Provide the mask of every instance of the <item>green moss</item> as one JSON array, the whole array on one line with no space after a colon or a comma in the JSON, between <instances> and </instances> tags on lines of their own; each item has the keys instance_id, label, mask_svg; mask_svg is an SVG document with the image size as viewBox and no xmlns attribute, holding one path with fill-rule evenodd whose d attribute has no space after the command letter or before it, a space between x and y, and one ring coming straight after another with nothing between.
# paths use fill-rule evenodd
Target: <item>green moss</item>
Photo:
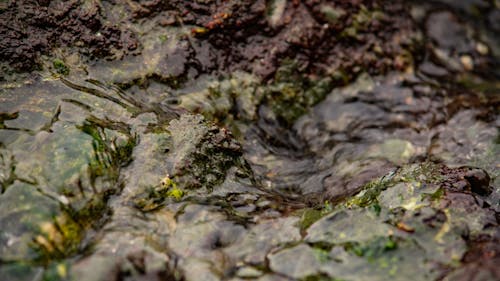
<instances>
[{"instance_id":1,"label":"green moss","mask_svg":"<svg viewBox=\"0 0 500 281\"><path fill-rule=\"evenodd\" d=\"M81 251L83 240L89 230L101 226L109 213L108 200L111 196L120 192L123 186L119 181L120 169L131 161L132 151L136 144L136 137L129 133L129 128L123 124L99 119L94 117L86 120L78 129L91 137L92 145L92 153L87 165L87 173L79 177L76 184L72 182L58 188L58 193L64 195L64 199L60 200L59 212L55 214L51 221L42 222L33 241L32 248L39 254L35 261L45 265L53 261L64 259L72 256Z\"/></svg>"},{"instance_id":2,"label":"green moss","mask_svg":"<svg viewBox=\"0 0 500 281\"><path fill-rule=\"evenodd\" d=\"M158 37L160 41L161 42L163 43L167 41L168 37L167 35L163 34L161 35L158 36Z\"/></svg>"},{"instance_id":3,"label":"green moss","mask_svg":"<svg viewBox=\"0 0 500 281\"><path fill-rule=\"evenodd\" d=\"M80 249L83 237L85 236L87 230L98 227L103 222L103 218L109 209L106 203L110 195L103 192L103 194L94 195L79 208L78 206L64 205L61 206L62 212L59 216L53 218L52 222L45 222L40 225L39 233L33 241L32 247L38 254L36 262L44 264L50 263L51 261L64 259L77 253Z\"/></svg>"},{"instance_id":4,"label":"green moss","mask_svg":"<svg viewBox=\"0 0 500 281\"><path fill-rule=\"evenodd\" d=\"M439 166L430 162L426 162L416 165L410 165L383 177L370 182L364 185L359 193L345 202L343 206L350 207L354 206L361 207L365 207L372 206L374 211L380 213L380 206L377 207L378 203L377 198L383 191L399 182L411 183L416 185L418 187L422 186L422 182L429 184L437 184L443 179L439 171ZM439 190L434 193L437 199L441 194Z\"/></svg>"},{"instance_id":5,"label":"green moss","mask_svg":"<svg viewBox=\"0 0 500 281\"><path fill-rule=\"evenodd\" d=\"M77 210L71 208L67 208L66 211L67 215L73 219L77 224L84 228L92 227L97 219L102 217L109 209L106 203L112 194L113 193L108 191L95 196L94 196L87 201L83 207Z\"/></svg>"},{"instance_id":6,"label":"green moss","mask_svg":"<svg viewBox=\"0 0 500 281\"><path fill-rule=\"evenodd\" d=\"M179 200L183 198L184 192L180 189L176 187L174 188L173 188L167 192L167 196L171 197L177 200Z\"/></svg>"},{"instance_id":7,"label":"green moss","mask_svg":"<svg viewBox=\"0 0 500 281\"><path fill-rule=\"evenodd\" d=\"M407 166L400 171L399 176L394 179L404 182L419 182L434 183L438 183L443 180L442 176L439 170L439 166L434 163L430 162L425 162L420 164Z\"/></svg>"},{"instance_id":8,"label":"green moss","mask_svg":"<svg viewBox=\"0 0 500 281\"><path fill-rule=\"evenodd\" d=\"M390 237L378 237L366 243L357 243L355 242L351 243L347 243L345 247L346 251L351 252L358 256L367 258L368 260L372 260L381 256L385 253L397 249L397 242L394 238Z\"/></svg>"},{"instance_id":9,"label":"green moss","mask_svg":"<svg viewBox=\"0 0 500 281\"><path fill-rule=\"evenodd\" d=\"M331 75L322 73L317 76L309 75L300 67L297 61L290 59L284 59L271 80L266 83L253 75L246 73L237 72L219 81L211 81L207 91L193 93L182 97L182 105L191 110L200 112L209 119L230 128L234 131L238 131L238 125L234 122L248 122L256 119L259 105L265 104L272 110L278 120L285 125L291 125L294 121L327 96L336 84L343 84L347 81L346 74L340 71ZM199 99L206 99L202 103Z\"/></svg>"},{"instance_id":10,"label":"green moss","mask_svg":"<svg viewBox=\"0 0 500 281\"><path fill-rule=\"evenodd\" d=\"M62 75L68 75L70 71L68 67L66 66L62 60L58 59L54 59L53 62L53 66L57 73L61 74Z\"/></svg>"},{"instance_id":11,"label":"green moss","mask_svg":"<svg viewBox=\"0 0 500 281\"><path fill-rule=\"evenodd\" d=\"M182 191L178 188L178 187L176 182L167 175L166 177L162 179L160 183L161 187L161 191L169 190L167 191L177 190L173 193L178 193ZM167 193L168 195L168 192Z\"/></svg>"},{"instance_id":12,"label":"green moss","mask_svg":"<svg viewBox=\"0 0 500 281\"><path fill-rule=\"evenodd\" d=\"M54 260L61 260L77 252L83 233L83 229L74 221L70 217L64 216L55 217L51 223L47 222L41 225L40 230L40 234L34 238L32 248L39 254L35 260L38 263L46 265L47 264Z\"/></svg>"},{"instance_id":13,"label":"green moss","mask_svg":"<svg viewBox=\"0 0 500 281\"><path fill-rule=\"evenodd\" d=\"M378 217L380 214L382 209L380 205L376 203L372 204L370 207L372 211L373 209L373 211Z\"/></svg>"},{"instance_id":14,"label":"green moss","mask_svg":"<svg viewBox=\"0 0 500 281\"><path fill-rule=\"evenodd\" d=\"M315 256L316 259L321 262L324 263L330 260L329 253L329 251L319 248L313 248L313 252Z\"/></svg>"},{"instance_id":15,"label":"green moss","mask_svg":"<svg viewBox=\"0 0 500 281\"><path fill-rule=\"evenodd\" d=\"M60 281L71 280L70 276L69 275L69 265L65 262L57 262L59 263L54 263L50 264L44 272L42 279L42 281Z\"/></svg>"},{"instance_id":16,"label":"green moss","mask_svg":"<svg viewBox=\"0 0 500 281\"><path fill-rule=\"evenodd\" d=\"M361 5L361 7L359 11L350 18L352 18L351 25L345 28L341 35L341 36L345 37L349 37L356 38L359 33L366 31L370 23L375 20L379 20L384 17L384 13L378 9L370 10L365 7L366 6Z\"/></svg>"},{"instance_id":17,"label":"green moss","mask_svg":"<svg viewBox=\"0 0 500 281\"><path fill-rule=\"evenodd\" d=\"M200 186L206 187L210 189L222 183L225 178L227 170L233 166L238 164L241 153L240 151L236 151L215 145L208 140L202 144L199 150L192 154L192 163L189 167L189 172L194 178L187 187L190 188L196 188Z\"/></svg>"},{"instance_id":18,"label":"green moss","mask_svg":"<svg viewBox=\"0 0 500 281\"><path fill-rule=\"evenodd\" d=\"M279 119L287 124L291 123L308 111L309 108L324 99L329 92L333 89L333 79L327 76L320 79L313 79L306 76L298 69L298 64L292 60L284 60L282 64L276 73L272 84L267 87L265 97L266 101L271 107Z\"/></svg>"},{"instance_id":19,"label":"green moss","mask_svg":"<svg viewBox=\"0 0 500 281\"><path fill-rule=\"evenodd\" d=\"M443 188L439 188L437 191L428 196L428 197L430 200L435 201L441 199L445 193L445 190Z\"/></svg>"},{"instance_id":20,"label":"green moss","mask_svg":"<svg viewBox=\"0 0 500 281\"><path fill-rule=\"evenodd\" d=\"M312 224L333 211L333 208L329 201L325 201L323 205L319 207L321 208L311 209L306 209L302 211L302 214L300 219L299 224L301 231L303 231L310 227Z\"/></svg>"},{"instance_id":21,"label":"green moss","mask_svg":"<svg viewBox=\"0 0 500 281\"><path fill-rule=\"evenodd\" d=\"M93 156L90 160L88 168L92 187L95 187L96 179L104 176L107 180L112 182L117 180L119 176L119 172L120 168L125 166L132 161L132 152L137 143L137 135L130 135L128 126L118 123L110 123L107 121L93 118L87 120L84 124L78 127L82 131L92 137ZM106 128L112 128L112 130Z\"/></svg>"},{"instance_id":22,"label":"green moss","mask_svg":"<svg viewBox=\"0 0 500 281\"><path fill-rule=\"evenodd\" d=\"M346 11L340 8L335 8L329 5L322 5L320 9L321 13L323 14L327 21L333 24L335 24L339 22L341 18L345 16L347 13Z\"/></svg>"},{"instance_id":23,"label":"green moss","mask_svg":"<svg viewBox=\"0 0 500 281\"><path fill-rule=\"evenodd\" d=\"M355 196L348 200L345 204L348 207L355 206L362 207L366 207L377 203L377 198L383 190L387 189L391 183L381 178L370 182L363 186L362 191ZM377 209L375 206L374 210L377 211ZM379 209L378 213L381 211Z\"/></svg>"},{"instance_id":24,"label":"green moss","mask_svg":"<svg viewBox=\"0 0 500 281\"><path fill-rule=\"evenodd\" d=\"M146 189L143 193L137 195L133 200L135 207L139 209L144 212L154 211L162 207L165 203L168 198L178 201L182 199L185 194L183 190L177 187L177 183L167 175L157 186L151 186Z\"/></svg>"},{"instance_id":25,"label":"green moss","mask_svg":"<svg viewBox=\"0 0 500 281\"><path fill-rule=\"evenodd\" d=\"M225 180L227 171L233 167L238 168L240 174L251 174L251 171L242 156L241 146L236 142L228 130L217 127L203 120L203 118L191 116L174 123L172 130L178 130L180 126L192 122L196 122L193 135L179 133L173 134L174 143L182 144L186 147L179 147L178 152L182 154L182 158L186 159L186 165L178 167L176 180L183 189L195 189L204 188L209 191L220 184Z\"/></svg>"},{"instance_id":26,"label":"green moss","mask_svg":"<svg viewBox=\"0 0 500 281\"><path fill-rule=\"evenodd\" d=\"M304 210L300 220L299 225L301 230L305 230L315 222L321 218L322 217L321 212L320 210L311 209L308 209Z\"/></svg>"}]
</instances>

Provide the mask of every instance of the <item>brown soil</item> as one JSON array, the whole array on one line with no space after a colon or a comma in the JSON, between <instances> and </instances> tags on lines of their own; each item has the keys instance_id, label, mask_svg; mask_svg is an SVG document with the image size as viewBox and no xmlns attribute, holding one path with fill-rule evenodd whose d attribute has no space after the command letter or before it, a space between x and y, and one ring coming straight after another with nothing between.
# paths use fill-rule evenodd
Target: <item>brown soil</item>
<instances>
[{"instance_id":1,"label":"brown soil","mask_svg":"<svg viewBox=\"0 0 500 281\"><path fill-rule=\"evenodd\" d=\"M56 47L76 47L80 53L84 54L91 58L114 58L120 53L128 53L138 48L138 41L132 32L115 25L108 24L102 15L102 9L97 1L86 2L74 0L70 1L46 1L23 0L19 1L10 1L5 10L0 12L0 60L8 63L16 71L29 71L35 69L40 63L39 59L42 54L46 54Z\"/></svg>"},{"instance_id":2,"label":"brown soil","mask_svg":"<svg viewBox=\"0 0 500 281\"><path fill-rule=\"evenodd\" d=\"M271 77L284 58L296 59L301 69L312 75L336 71L340 80L348 80L357 73L367 71L372 74L383 73L390 69L404 69L413 62L411 53L415 51L415 29L406 9L400 2L375 0L365 1L339 1L334 4L328 1L288 1L279 20L271 22L272 9L263 1L211 1L207 4L199 1L141 1L135 2L117 1L113 3L87 2L74 0L66 2L22 0L10 2L0 14L0 35L4 38L0 44L0 61L6 62L16 71L30 71L38 66L40 55L47 54L55 47L75 47L90 58L116 58L140 48L135 33L124 27L125 23L138 22L146 18L157 19L160 25L194 25L193 34L199 39L189 46L192 57L189 63L198 74L216 71L246 70L267 78ZM126 12L120 24L111 24L111 8L122 5ZM335 11L337 18L329 18L326 11Z\"/></svg>"}]
</instances>

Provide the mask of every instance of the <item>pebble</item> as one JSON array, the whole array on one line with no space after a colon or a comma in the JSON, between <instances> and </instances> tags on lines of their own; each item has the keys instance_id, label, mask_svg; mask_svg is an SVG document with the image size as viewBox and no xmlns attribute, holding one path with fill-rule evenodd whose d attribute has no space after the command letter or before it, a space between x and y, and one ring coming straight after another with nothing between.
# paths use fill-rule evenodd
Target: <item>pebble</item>
<instances>
[{"instance_id":1,"label":"pebble","mask_svg":"<svg viewBox=\"0 0 500 281\"><path fill-rule=\"evenodd\" d=\"M460 61L463 67L466 71L472 71L474 68L474 63L472 57L469 55L463 55L460 57Z\"/></svg>"},{"instance_id":2,"label":"pebble","mask_svg":"<svg viewBox=\"0 0 500 281\"><path fill-rule=\"evenodd\" d=\"M489 53L489 49L487 45L481 42L478 42L476 45L476 50L479 54L484 56L488 54Z\"/></svg>"}]
</instances>

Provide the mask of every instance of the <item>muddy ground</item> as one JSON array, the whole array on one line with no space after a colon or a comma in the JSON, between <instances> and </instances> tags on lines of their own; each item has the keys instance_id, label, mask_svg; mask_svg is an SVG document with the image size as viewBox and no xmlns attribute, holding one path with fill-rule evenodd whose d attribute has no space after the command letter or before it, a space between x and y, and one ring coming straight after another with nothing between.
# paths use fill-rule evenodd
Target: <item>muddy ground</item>
<instances>
[{"instance_id":1,"label":"muddy ground","mask_svg":"<svg viewBox=\"0 0 500 281\"><path fill-rule=\"evenodd\" d=\"M0 3L0 260L0 275L9 280L442 280L500 280L499 216L500 206L499 173L500 37L500 3L496 1L384 1L380 0L334 1L311 0L229 1L218 0L178 1L6 1Z\"/></svg>"}]
</instances>

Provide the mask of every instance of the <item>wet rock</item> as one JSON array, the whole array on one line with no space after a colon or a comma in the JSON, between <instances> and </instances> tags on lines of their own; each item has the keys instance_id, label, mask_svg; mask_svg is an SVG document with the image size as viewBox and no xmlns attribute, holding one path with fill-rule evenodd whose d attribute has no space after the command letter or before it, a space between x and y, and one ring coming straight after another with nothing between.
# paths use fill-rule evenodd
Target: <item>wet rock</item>
<instances>
[{"instance_id":1,"label":"wet rock","mask_svg":"<svg viewBox=\"0 0 500 281\"><path fill-rule=\"evenodd\" d=\"M226 128L219 128L206 122L202 116L198 115L184 115L178 120L173 120L167 129L171 132L173 149L170 165L171 175L176 177L176 181L182 184L187 188L198 188L202 186L210 190L215 186L220 184L224 181L228 169L234 166L240 167L244 173L248 173L245 169L245 160L241 158L242 154L241 147L232 137L231 133Z\"/></svg>"},{"instance_id":2,"label":"wet rock","mask_svg":"<svg viewBox=\"0 0 500 281\"><path fill-rule=\"evenodd\" d=\"M0 193L4 193L11 184L13 184L16 178L15 171L15 161L14 157L11 152L5 149L1 148L0 149Z\"/></svg>"},{"instance_id":3,"label":"wet rock","mask_svg":"<svg viewBox=\"0 0 500 281\"><path fill-rule=\"evenodd\" d=\"M391 227L383 223L377 215L377 214L368 210L347 210L345 211L335 212L323 218L310 226L307 230L307 235L304 240L311 243L325 242L323 243L340 244L352 241L365 241L377 236L387 236L391 231Z\"/></svg>"},{"instance_id":4,"label":"wet rock","mask_svg":"<svg viewBox=\"0 0 500 281\"><path fill-rule=\"evenodd\" d=\"M330 276L346 278L349 276L369 280L389 277L404 280L407 273L418 271L423 280L433 276L437 278L440 273L433 270L434 264L449 265L467 257L470 241L481 235L489 235L490 230L496 231L498 225L494 217L494 211L487 206L483 206L468 191L456 192L448 182L461 180L451 175L462 172L462 168L450 169L428 164L407 166L373 183L366 189L347 202L346 206L353 209L342 209L322 218L310 226L304 239L310 243L324 247L324 243L335 246L325 260L327 265L317 267L319 260L314 261L310 254L307 262L316 264L314 274L318 276L324 271ZM391 266L368 266L359 264L367 262L372 265L383 264L385 259L401 257L399 261L392 260ZM404 260L408 252L419 252L417 259ZM486 265L482 274L496 274ZM463 263L464 268L470 268L469 264ZM356 206L364 206L360 210ZM369 221L377 223L371 225Z\"/></svg>"},{"instance_id":5,"label":"wet rock","mask_svg":"<svg viewBox=\"0 0 500 281\"><path fill-rule=\"evenodd\" d=\"M234 259L243 261L250 264L258 265L264 263L266 256L273 248L277 248L284 244L299 241L301 238L298 227L296 226L299 218L289 217L287 218L279 218L272 220L265 220L249 228L247 232L230 247L225 250L227 254Z\"/></svg>"},{"instance_id":6,"label":"wet rock","mask_svg":"<svg viewBox=\"0 0 500 281\"><path fill-rule=\"evenodd\" d=\"M478 203L475 197L469 194L459 193L453 193L451 192L446 194L443 201L444 204L449 204L449 211L452 216L451 220L457 228L471 236L476 236L491 227L494 228L498 225L496 217L495 211Z\"/></svg>"},{"instance_id":7,"label":"wet rock","mask_svg":"<svg viewBox=\"0 0 500 281\"><path fill-rule=\"evenodd\" d=\"M283 275L273 274L267 274L262 277L257 279L257 280L262 281L288 281L291 279L281 276Z\"/></svg>"},{"instance_id":8,"label":"wet rock","mask_svg":"<svg viewBox=\"0 0 500 281\"><path fill-rule=\"evenodd\" d=\"M0 4L4 16L22 20L6 27L7 48L0 59L23 66L37 56L47 68L17 81L1 83L0 94L0 275L12 280L37 279L55 280L70 276L84 280L213 280L420 280L497 277L498 187L496 85L477 80L477 74L494 73L496 44L470 20L473 15L462 2L426 1L415 17L426 21L421 35L407 15L407 2L361 1L174 1L52 2ZM493 4L467 0L482 11ZM495 12L484 12L484 22L495 18ZM56 41L44 42L57 31L61 36ZM121 57L137 48L141 55ZM113 61L89 61L93 57L105 57ZM39 31L39 42L32 42L34 31ZM25 56L14 54L27 46ZM136 31L137 38L128 35L128 29ZM454 8L468 10L455 14ZM429 43L424 49L419 42Z\"/></svg>"},{"instance_id":9,"label":"wet rock","mask_svg":"<svg viewBox=\"0 0 500 281\"><path fill-rule=\"evenodd\" d=\"M175 278L175 271L169 267L169 260L163 256L151 251L143 250L129 253L126 257L118 257L111 255L101 255L97 254L85 259L79 261L71 268L70 277L80 280L118 280L124 276L128 279L137 280L162 280L170 278ZM91 268L94 270L89 270Z\"/></svg>"},{"instance_id":10,"label":"wet rock","mask_svg":"<svg viewBox=\"0 0 500 281\"><path fill-rule=\"evenodd\" d=\"M436 77L444 77L448 75L449 73L445 68L438 66L435 64L431 62L425 62L420 66L419 70L423 72L425 74L430 75Z\"/></svg>"},{"instance_id":11,"label":"wet rock","mask_svg":"<svg viewBox=\"0 0 500 281\"><path fill-rule=\"evenodd\" d=\"M37 258L37 252L29 245L39 233L40 224L44 222L50 222L52 218L52 214L58 210L58 203L34 191L36 187L32 185L16 182L0 197L1 206L0 209L1 213L0 222L2 229L0 236L0 253L3 260L28 260Z\"/></svg>"},{"instance_id":12,"label":"wet rock","mask_svg":"<svg viewBox=\"0 0 500 281\"><path fill-rule=\"evenodd\" d=\"M495 264L498 263L499 257L498 237L495 233L494 236L486 235L479 236L471 241L471 247L467 253L463 256L462 260L465 265L449 274L444 280L486 280L490 279L493 280L500 277L500 273Z\"/></svg>"},{"instance_id":13,"label":"wet rock","mask_svg":"<svg viewBox=\"0 0 500 281\"><path fill-rule=\"evenodd\" d=\"M11 264L9 265L5 265L0 268L0 273L2 277L11 280L18 280L25 281L32 280L43 274L43 267L36 267L20 264Z\"/></svg>"},{"instance_id":14,"label":"wet rock","mask_svg":"<svg viewBox=\"0 0 500 281\"><path fill-rule=\"evenodd\" d=\"M187 61L189 56L187 42L183 41L176 45L174 51L168 53L163 58L158 64L158 66L155 70L155 74L158 75L159 79L168 83L170 82L174 85L178 84L175 80L180 78L185 73Z\"/></svg>"},{"instance_id":15,"label":"wet rock","mask_svg":"<svg viewBox=\"0 0 500 281\"><path fill-rule=\"evenodd\" d=\"M331 277L348 279L359 278L359 280L384 280L388 279L401 280L405 280L409 278L417 280L426 280L435 278L436 274L431 273L429 267L421 257L422 252L417 245L409 241L404 243L398 243L399 250L393 250L389 247L382 246L379 254L368 258L356 255L344 250L342 247L334 247L328 255L330 259L323 268L323 272L325 272Z\"/></svg>"},{"instance_id":16,"label":"wet rock","mask_svg":"<svg viewBox=\"0 0 500 281\"><path fill-rule=\"evenodd\" d=\"M370 149L372 151L369 156L376 157L383 157L396 164L403 164L408 162L414 155L416 151L414 147L410 142L402 140L396 139L389 139L380 145L376 145Z\"/></svg>"},{"instance_id":17,"label":"wet rock","mask_svg":"<svg viewBox=\"0 0 500 281\"><path fill-rule=\"evenodd\" d=\"M407 210L416 210L423 207L429 204L424 200L425 196L430 196L439 190L437 185L429 184L423 184L419 182L414 183L399 183L394 186L393 187L382 192L377 199L381 206L386 207L390 209L396 209L397 207L401 207Z\"/></svg>"},{"instance_id":18,"label":"wet rock","mask_svg":"<svg viewBox=\"0 0 500 281\"><path fill-rule=\"evenodd\" d=\"M458 169L451 170L445 167L442 171L447 174L447 180L446 185L455 189L459 191L467 191L472 192L479 195L485 196L490 194L493 190L490 184L490 178L487 172L482 169L470 167L462 167Z\"/></svg>"},{"instance_id":19,"label":"wet rock","mask_svg":"<svg viewBox=\"0 0 500 281\"><path fill-rule=\"evenodd\" d=\"M271 270L278 273L297 279L302 279L308 276L313 275L318 272L321 267L320 261L316 259L316 254L314 250L308 246L303 244L298 245L298 246L286 249L268 256Z\"/></svg>"},{"instance_id":20,"label":"wet rock","mask_svg":"<svg viewBox=\"0 0 500 281\"><path fill-rule=\"evenodd\" d=\"M194 281L199 280L200 276L203 276L204 279L208 281L217 281L221 280L220 276L216 272L212 266L210 261L206 260L193 258L190 258L181 264L185 269L184 273L184 277L186 281Z\"/></svg>"},{"instance_id":21,"label":"wet rock","mask_svg":"<svg viewBox=\"0 0 500 281\"><path fill-rule=\"evenodd\" d=\"M269 23L272 27L277 27L277 26L280 22L282 26L284 21L283 16L284 12L287 4L287 2L282 0L274 0L269 3L267 8L269 15L268 17Z\"/></svg>"},{"instance_id":22,"label":"wet rock","mask_svg":"<svg viewBox=\"0 0 500 281\"><path fill-rule=\"evenodd\" d=\"M431 13L427 18L425 25L428 37L433 40L433 44L428 46L431 50L432 57L428 58L423 65L422 71L430 75L438 77L446 76L448 79L452 79L450 73L446 74L443 67L452 72L465 72L472 73L478 79L495 80L496 73L487 70L490 66L491 62L496 60L488 51L489 47L486 45L498 45L498 43L489 39L491 30L491 26L479 20L478 15L484 11L485 15L491 15L495 13L496 9L485 2L479 3L475 3L465 4L464 6L447 3L451 6L456 6L458 11L451 9L443 10L436 12L432 12L432 8L427 7L427 11ZM489 44L484 44L485 40ZM477 18L472 21L471 18Z\"/></svg>"},{"instance_id":23,"label":"wet rock","mask_svg":"<svg viewBox=\"0 0 500 281\"><path fill-rule=\"evenodd\" d=\"M380 135L374 134L373 127L385 127L389 128L398 127L400 123L412 123L415 112L424 112L429 102L425 99L414 99L411 89L397 88L398 78L382 83L375 88L373 78L362 75L356 83L348 87L333 91L328 97L295 123L294 129L300 137L306 143L305 147L317 154L317 158L306 156L296 164L311 162L317 165L316 169L324 172L321 178L307 178L306 173L307 169L312 164L308 164L306 168L302 167L301 179L297 178L297 182L301 182L300 189L308 192L326 190L330 198L337 198L356 191L358 187L366 183L369 178L383 175L395 164L404 164L424 151L426 144L421 137L409 137L413 132L404 132L395 130L393 134ZM391 116L387 116L385 111L387 107L397 108L398 112ZM335 168L329 168L322 163L335 162ZM413 140L420 138L418 142L408 142L408 138ZM356 138L356 143L348 141ZM401 132L400 138L394 137ZM366 153L360 154L361 150Z\"/></svg>"},{"instance_id":24,"label":"wet rock","mask_svg":"<svg viewBox=\"0 0 500 281\"><path fill-rule=\"evenodd\" d=\"M493 30L498 31L500 30L500 24L498 24L498 19L500 19L500 11L499 9L495 9L489 16L488 20L491 25Z\"/></svg>"},{"instance_id":25,"label":"wet rock","mask_svg":"<svg viewBox=\"0 0 500 281\"><path fill-rule=\"evenodd\" d=\"M237 245L236 243L242 235L244 231L244 227L228 222L215 222L211 221L206 223L197 225L184 227L180 226L176 229L175 233L173 233L169 247L180 256L185 258L194 257L209 260L217 266L223 265L223 259L221 250L233 246Z\"/></svg>"},{"instance_id":26,"label":"wet rock","mask_svg":"<svg viewBox=\"0 0 500 281\"><path fill-rule=\"evenodd\" d=\"M428 19L426 26L428 34L431 39L436 41L439 46L445 49L455 52L459 53L468 51L470 47L470 43L466 38L466 32L465 28L461 25L457 17L450 12L444 11L431 14Z\"/></svg>"},{"instance_id":27,"label":"wet rock","mask_svg":"<svg viewBox=\"0 0 500 281\"><path fill-rule=\"evenodd\" d=\"M92 280L101 281L111 278L116 277L119 271L117 263L117 260L111 257L100 256L96 256L90 259L86 259L76 264L72 270L73 277L83 280ZM93 271L86 270L89 268L93 268Z\"/></svg>"},{"instance_id":28,"label":"wet rock","mask_svg":"<svg viewBox=\"0 0 500 281\"><path fill-rule=\"evenodd\" d=\"M497 145L494 142L498 130L492 124L478 120L478 111L463 110L454 115L447 123L447 126L439 126L435 128L438 134L438 139L433 142L430 153L442 159L449 165L461 165L470 164L478 166L477 164L484 165L486 164L485 168L490 165L494 165L495 160L491 159L488 155L495 151ZM462 156L451 156L453 155L464 155ZM489 165L486 163L492 161Z\"/></svg>"},{"instance_id":29,"label":"wet rock","mask_svg":"<svg viewBox=\"0 0 500 281\"><path fill-rule=\"evenodd\" d=\"M236 274L236 276L243 278L257 278L263 275L263 272L255 268L246 266L239 269L238 270Z\"/></svg>"},{"instance_id":30,"label":"wet rock","mask_svg":"<svg viewBox=\"0 0 500 281\"><path fill-rule=\"evenodd\" d=\"M489 186L490 182L490 178L489 176L484 170L480 169L471 169L465 173L464 178L470 183L472 192L473 192L480 195L487 195L491 193L493 189Z\"/></svg>"}]
</instances>

